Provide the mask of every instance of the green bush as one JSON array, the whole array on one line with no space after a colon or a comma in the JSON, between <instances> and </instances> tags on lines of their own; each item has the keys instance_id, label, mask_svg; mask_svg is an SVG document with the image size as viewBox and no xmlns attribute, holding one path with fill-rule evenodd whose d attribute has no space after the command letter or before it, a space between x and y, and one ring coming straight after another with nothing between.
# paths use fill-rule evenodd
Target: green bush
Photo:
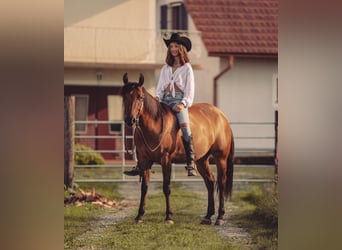
<instances>
[{"instance_id":1,"label":"green bush","mask_svg":"<svg viewBox=\"0 0 342 250\"><path fill-rule=\"evenodd\" d=\"M105 161L101 154L97 153L79 152L75 152L75 158L74 156L75 164L80 165L101 165L105 164ZM91 148L84 145L79 144L75 144L75 151L85 151L92 150Z\"/></svg>"},{"instance_id":2,"label":"green bush","mask_svg":"<svg viewBox=\"0 0 342 250\"><path fill-rule=\"evenodd\" d=\"M273 227L277 227L278 225L278 192L276 191L272 192L264 190L263 189L263 194L264 194L259 201L258 200L256 211L255 209L254 214L257 218L258 217L264 221L268 226Z\"/></svg>"},{"instance_id":3,"label":"green bush","mask_svg":"<svg viewBox=\"0 0 342 250\"><path fill-rule=\"evenodd\" d=\"M237 194L239 204L241 204L240 208L246 210L234 218L236 223L244 228L248 228L249 233L255 242L253 245L253 249L278 249L278 192L276 187L272 186L272 187L264 185L254 185L247 190L241 191Z\"/></svg>"},{"instance_id":4,"label":"green bush","mask_svg":"<svg viewBox=\"0 0 342 250\"><path fill-rule=\"evenodd\" d=\"M278 221L278 194L277 190L269 190L258 186L254 186L251 190L242 194L242 200L248 202L256 207L253 214L254 218L256 218L262 221L266 224L272 227L277 227Z\"/></svg>"}]
</instances>

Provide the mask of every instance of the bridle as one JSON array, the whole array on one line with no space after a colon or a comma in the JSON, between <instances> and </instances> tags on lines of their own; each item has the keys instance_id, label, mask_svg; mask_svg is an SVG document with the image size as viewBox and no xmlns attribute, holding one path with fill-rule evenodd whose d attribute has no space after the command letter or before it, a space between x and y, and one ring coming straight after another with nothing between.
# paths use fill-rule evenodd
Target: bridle
<instances>
[{"instance_id":1,"label":"bridle","mask_svg":"<svg viewBox=\"0 0 342 250\"><path fill-rule=\"evenodd\" d=\"M139 102L138 111L136 115L132 120L133 134L134 135L136 130L138 130L139 131L145 145L151 152L154 152L155 151L160 147L164 133L163 134L164 126L164 120L162 115L161 120L161 136L160 136L158 145L157 145L153 148L151 148L147 141L141 128L139 124L139 120L144 104L144 100L145 96L143 95L139 97L138 96ZM126 139L125 137L125 142L126 152L130 154L134 154L133 153L129 153L126 144ZM134 138L133 140L133 149L134 147Z\"/></svg>"},{"instance_id":2,"label":"bridle","mask_svg":"<svg viewBox=\"0 0 342 250\"><path fill-rule=\"evenodd\" d=\"M143 110L144 102L144 97L145 99L144 93L142 96L138 97L139 101L138 111L135 117L134 117L132 121L132 125L134 128L139 127L139 119L142 108Z\"/></svg>"},{"instance_id":3,"label":"bridle","mask_svg":"<svg viewBox=\"0 0 342 250\"><path fill-rule=\"evenodd\" d=\"M133 135L135 134L135 130L138 126L139 128L139 120L140 114L144 104L144 98L145 98L144 94L138 98L140 103L139 104L138 111L135 117L132 119ZM133 142L132 149L133 147L132 152L129 152L127 146L127 141L126 134L125 132L124 141L126 152L127 153L131 155L135 154L134 153L133 150L135 146L134 143L134 137L132 141Z\"/></svg>"}]
</instances>

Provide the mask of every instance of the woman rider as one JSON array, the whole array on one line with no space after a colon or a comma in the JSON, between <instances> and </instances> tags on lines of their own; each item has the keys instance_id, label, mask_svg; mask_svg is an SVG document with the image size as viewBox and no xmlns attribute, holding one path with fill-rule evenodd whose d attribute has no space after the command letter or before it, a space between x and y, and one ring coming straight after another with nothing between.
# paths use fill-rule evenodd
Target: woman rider
<instances>
[{"instance_id":1,"label":"woman rider","mask_svg":"<svg viewBox=\"0 0 342 250\"><path fill-rule=\"evenodd\" d=\"M185 36L181 36L177 33L173 33L170 39L163 39L168 49L166 59L166 64L162 67L156 91L156 99L168 105L174 112L176 114L177 120L182 132L182 139L186 155L186 159L188 176L196 176L196 166L194 160L194 152L188 112L188 108L192 105L194 97L194 89L195 87L194 76L188 53L191 49L192 45L191 40ZM141 174L138 165L130 171L125 171L124 173L132 176Z\"/></svg>"}]
</instances>

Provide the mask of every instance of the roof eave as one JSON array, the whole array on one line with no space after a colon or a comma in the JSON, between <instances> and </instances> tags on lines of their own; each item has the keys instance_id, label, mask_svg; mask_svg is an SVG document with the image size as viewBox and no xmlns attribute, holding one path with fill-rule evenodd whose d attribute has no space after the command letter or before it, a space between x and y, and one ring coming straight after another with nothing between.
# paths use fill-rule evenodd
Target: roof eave
<instances>
[{"instance_id":1,"label":"roof eave","mask_svg":"<svg viewBox=\"0 0 342 250\"><path fill-rule=\"evenodd\" d=\"M67 68L91 68L112 69L123 69L128 70L126 69L139 70L152 70L159 69L165 64L163 63L109 63L91 62L69 61L64 61L64 67ZM200 70L204 68L203 64L195 63L193 64L192 65L193 69L197 69Z\"/></svg>"}]
</instances>

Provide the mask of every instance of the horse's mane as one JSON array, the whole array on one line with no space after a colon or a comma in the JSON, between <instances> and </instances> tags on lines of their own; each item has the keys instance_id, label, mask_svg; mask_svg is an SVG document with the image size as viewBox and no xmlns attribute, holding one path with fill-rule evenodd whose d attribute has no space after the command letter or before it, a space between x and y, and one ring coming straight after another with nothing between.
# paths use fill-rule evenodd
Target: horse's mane
<instances>
[{"instance_id":1,"label":"horse's mane","mask_svg":"<svg viewBox=\"0 0 342 250\"><path fill-rule=\"evenodd\" d=\"M156 120L165 114L166 110L164 106L162 105L157 101L155 99L143 86L144 97L145 95L144 102L144 109L145 109L147 113L149 113L154 120Z\"/></svg>"}]
</instances>

